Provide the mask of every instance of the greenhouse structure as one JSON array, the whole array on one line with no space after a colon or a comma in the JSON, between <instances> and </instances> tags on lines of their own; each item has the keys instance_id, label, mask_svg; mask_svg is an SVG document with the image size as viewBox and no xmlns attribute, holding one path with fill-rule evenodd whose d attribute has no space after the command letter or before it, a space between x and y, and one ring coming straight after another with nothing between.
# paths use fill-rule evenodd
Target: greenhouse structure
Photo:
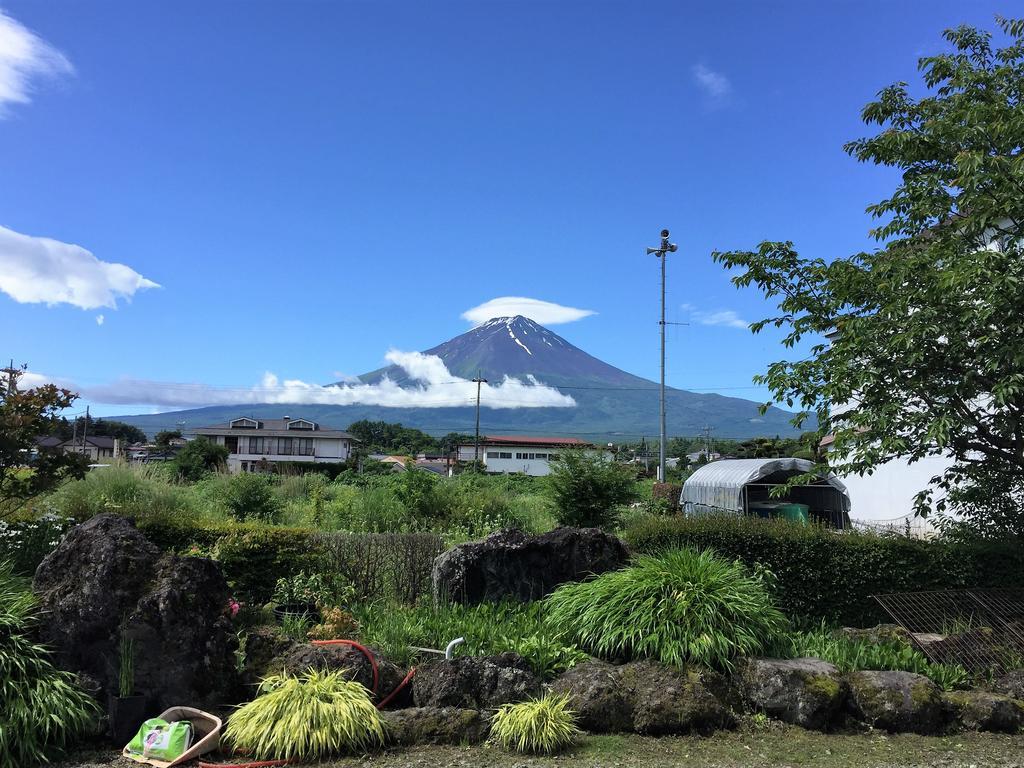
<instances>
[{"instance_id":1,"label":"greenhouse structure","mask_svg":"<svg viewBox=\"0 0 1024 768\"><path fill-rule=\"evenodd\" d=\"M814 465L810 460L795 458L763 458L759 459L728 459L711 462L699 468L684 483L680 500L684 515L731 514L786 518L803 522L814 521L836 528L849 528L850 497L844 484L833 475L823 476L811 483L790 488L779 495L772 490L786 484L792 477L811 471Z\"/></svg>"}]
</instances>

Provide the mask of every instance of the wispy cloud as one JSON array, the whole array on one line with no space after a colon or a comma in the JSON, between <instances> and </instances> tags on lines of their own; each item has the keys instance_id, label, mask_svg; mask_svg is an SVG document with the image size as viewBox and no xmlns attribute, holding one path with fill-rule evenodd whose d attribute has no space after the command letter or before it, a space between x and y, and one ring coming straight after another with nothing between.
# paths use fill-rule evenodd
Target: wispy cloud
<instances>
[{"instance_id":1,"label":"wispy cloud","mask_svg":"<svg viewBox=\"0 0 1024 768\"><path fill-rule=\"evenodd\" d=\"M78 392L93 403L159 406L178 408L214 405L269 404L369 405L388 407L467 407L475 403L477 385L473 382L453 375L438 356L392 350L386 356L387 360L403 369L416 384L404 387L388 378L374 384L352 383L324 386L297 380L281 380L273 373L266 373L259 385L251 387L216 387L198 383L174 383L124 378L105 385L77 387L70 381L34 374L26 382L40 383L50 381ZM481 406L496 409L510 409L548 407L573 407L577 404L573 398L539 382L532 375L521 379L506 377L500 382L483 384L481 392Z\"/></svg>"},{"instance_id":2,"label":"wispy cloud","mask_svg":"<svg viewBox=\"0 0 1024 768\"><path fill-rule=\"evenodd\" d=\"M117 309L117 299L129 299L139 290L160 287L126 265L101 261L85 248L48 238L25 235L0 225L0 290L19 303L69 304L87 310L103 307Z\"/></svg>"},{"instance_id":3,"label":"wispy cloud","mask_svg":"<svg viewBox=\"0 0 1024 768\"><path fill-rule=\"evenodd\" d=\"M688 313L692 321L702 325L727 327L745 330L749 329L750 323L740 317L736 311L727 309L712 311L701 310L691 304L683 304L681 308Z\"/></svg>"},{"instance_id":4,"label":"wispy cloud","mask_svg":"<svg viewBox=\"0 0 1024 768\"><path fill-rule=\"evenodd\" d=\"M103 325L105 321L105 316L102 314L98 314L95 318L97 325L101 326Z\"/></svg>"},{"instance_id":5,"label":"wispy cloud","mask_svg":"<svg viewBox=\"0 0 1024 768\"><path fill-rule=\"evenodd\" d=\"M532 298L507 296L493 299L465 311L461 316L471 323L479 324L493 318L520 315L527 317L542 325L552 325L568 323L596 314L593 310L581 309L565 306L555 303Z\"/></svg>"},{"instance_id":6,"label":"wispy cloud","mask_svg":"<svg viewBox=\"0 0 1024 768\"><path fill-rule=\"evenodd\" d=\"M732 93L732 85L727 76L720 72L714 70L702 63L698 63L691 68L691 72L694 82L712 99L721 101Z\"/></svg>"},{"instance_id":7,"label":"wispy cloud","mask_svg":"<svg viewBox=\"0 0 1024 768\"><path fill-rule=\"evenodd\" d=\"M38 77L71 74L74 70L68 59L59 51L0 9L0 118L4 117L10 104L29 103L32 90L32 81Z\"/></svg>"}]
</instances>

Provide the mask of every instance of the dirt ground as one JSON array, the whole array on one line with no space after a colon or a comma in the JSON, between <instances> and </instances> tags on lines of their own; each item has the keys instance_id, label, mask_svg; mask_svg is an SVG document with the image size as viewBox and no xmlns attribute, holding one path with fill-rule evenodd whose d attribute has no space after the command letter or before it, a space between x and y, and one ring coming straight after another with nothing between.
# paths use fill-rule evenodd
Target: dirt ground
<instances>
[{"instance_id":1,"label":"dirt ground","mask_svg":"<svg viewBox=\"0 0 1024 768\"><path fill-rule=\"evenodd\" d=\"M775 724L766 730L750 728L708 736L646 738L633 735L590 735L583 737L577 747L558 755L544 758L509 754L491 747L420 747L338 760L321 764L321 768L520 768L657 768L680 765L689 768L717 768L805 766L824 766L830 768L900 768L912 766L1024 768L1024 735L967 734L945 737L880 734L827 735ZM138 768L138 764L128 761L113 753L89 753L59 764L59 768Z\"/></svg>"}]
</instances>

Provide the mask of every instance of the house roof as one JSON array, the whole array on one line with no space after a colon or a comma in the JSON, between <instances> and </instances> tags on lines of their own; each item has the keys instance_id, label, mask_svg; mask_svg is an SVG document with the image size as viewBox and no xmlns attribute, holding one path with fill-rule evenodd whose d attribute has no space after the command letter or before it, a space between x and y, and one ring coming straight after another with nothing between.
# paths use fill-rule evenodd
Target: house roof
<instances>
[{"instance_id":1,"label":"house roof","mask_svg":"<svg viewBox=\"0 0 1024 768\"><path fill-rule=\"evenodd\" d=\"M52 436L48 436L37 438L36 442L38 446L45 448L58 448L56 447L76 444L83 445L83 437L80 435L73 439L63 440L57 437ZM108 436L90 436L84 437L84 443L94 447L113 450L115 442L115 438Z\"/></svg>"},{"instance_id":2,"label":"house roof","mask_svg":"<svg viewBox=\"0 0 1024 768\"><path fill-rule=\"evenodd\" d=\"M316 437L324 438L347 439L355 442L359 441L349 433L342 430L323 429L319 424L308 419L249 419L258 423L257 429L231 426L232 422L249 417L240 417L229 422L196 428L189 431L198 435L214 435L231 434L242 435L258 433L263 436L299 436L315 434ZM308 422L314 425L314 429L289 429L287 424L299 421Z\"/></svg>"},{"instance_id":3,"label":"house roof","mask_svg":"<svg viewBox=\"0 0 1024 768\"><path fill-rule=\"evenodd\" d=\"M520 445L543 446L577 446L582 447L591 446L592 444L577 438L549 437L504 435L493 436L489 435L480 438L481 445Z\"/></svg>"}]
</instances>

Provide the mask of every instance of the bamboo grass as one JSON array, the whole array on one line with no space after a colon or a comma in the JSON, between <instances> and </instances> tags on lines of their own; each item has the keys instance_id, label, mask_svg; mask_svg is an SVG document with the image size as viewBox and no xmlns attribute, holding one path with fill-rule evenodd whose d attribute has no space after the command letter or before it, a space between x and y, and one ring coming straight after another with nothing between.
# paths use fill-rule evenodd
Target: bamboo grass
<instances>
[{"instance_id":1,"label":"bamboo grass","mask_svg":"<svg viewBox=\"0 0 1024 768\"><path fill-rule=\"evenodd\" d=\"M498 709L492 719L490 734L492 741L507 750L525 753L552 754L573 743L581 733L576 723L576 714L568 707L568 697L549 694L540 698L514 704L507 704Z\"/></svg>"},{"instance_id":2,"label":"bamboo grass","mask_svg":"<svg viewBox=\"0 0 1024 768\"><path fill-rule=\"evenodd\" d=\"M787 620L775 606L761 579L747 572L741 563L721 559L712 552L678 549L659 556L638 556L630 567L604 574L590 581L563 585L545 600L547 622L585 650L604 658L652 658L669 665L693 663L728 669L734 656L758 653L789 628Z\"/></svg>"},{"instance_id":3,"label":"bamboo grass","mask_svg":"<svg viewBox=\"0 0 1024 768\"><path fill-rule=\"evenodd\" d=\"M224 736L229 745L247 750L256 760L286 760L315 761L332 755L361 752L384 743L384 723L371 701L369 693L361 684L347 679L342 671L323 673L312 669L298 677L276 675L265 678L260 685L258 697L238 709L229 719Z\"/></svg>"}]
</instances>

